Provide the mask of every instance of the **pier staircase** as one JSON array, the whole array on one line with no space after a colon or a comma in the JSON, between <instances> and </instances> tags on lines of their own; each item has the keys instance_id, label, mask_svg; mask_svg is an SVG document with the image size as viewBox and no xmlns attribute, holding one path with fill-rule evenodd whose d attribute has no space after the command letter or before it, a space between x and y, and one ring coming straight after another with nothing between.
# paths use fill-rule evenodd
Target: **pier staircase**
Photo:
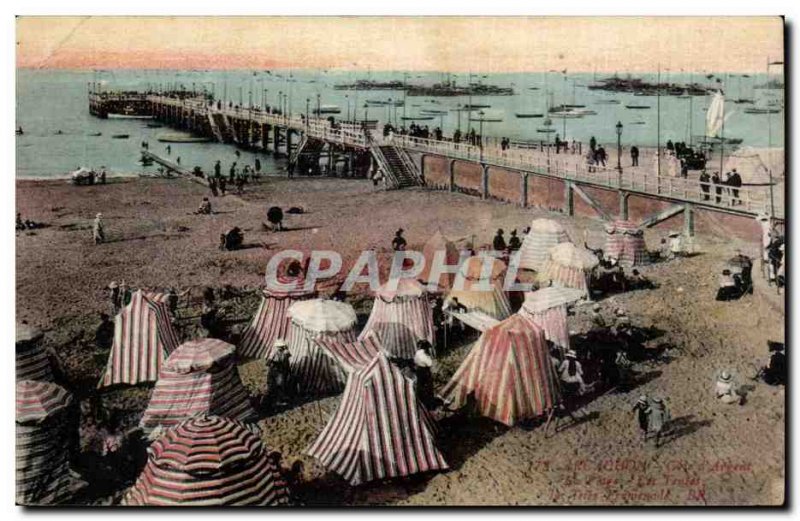
<instances>
[{"instance_id":1,"label":"pier staircase","mask_svg":"<svg viewBox=\"0 0 800 521\"><path fill-rule=\"evenodd\" d=\"M229 137L227 142L239 144L239 140L237 135L235 126L232 124L226 114L222 113L220 114L222 123L220 126L226 129L226 135Z\"/></svg>"},{"instance_id":2,"label":"pier staircase","mask_svg":"<svg viewBox=\"0 0 800 521\"><path fill-rule=\"evenodd\" d=\"M210 112L209 116L211 123L211 127L215 137L222 143L231 143L233 139L227 119L222 113L214 112Z\"/></svg>"},{"instance_id":3,"label":"pier staircase","mask_svg":"<svg viewBox=\"0 0 800 521\"><path fill-rule=\"evenodd\" d=\"M289 157L290 164L296 166L303 157L318 157L325 145L325 141L313 138L309 138L307 134L303 133L299 142L293 149Z\"/></svg>"},{"instance_id":4,"label":"pier staircase","mask_svg":"<svg viewBox=\"0 0 800 521\"><path fill-rule=\"evenodd\" d=\"M224 136L218 124L217 119L213 113L209 111L207 115L210 127L213 135L217 142L221 143L225 142Z\"/></svg>"},{"instance_id":5,"label":"pier staircase","mask_svg":"<svg viewBox=\"0 0 800 521\"><path fill-rule=\"evenodd\" d=\"M379 167L384 174L387 181L387 186L391 188L402 188L414 186L423 186L424 182L418 168L411 159L407 152L401 148L391 145L376 145L369 148Z\"/></svg>"}]
</instances>

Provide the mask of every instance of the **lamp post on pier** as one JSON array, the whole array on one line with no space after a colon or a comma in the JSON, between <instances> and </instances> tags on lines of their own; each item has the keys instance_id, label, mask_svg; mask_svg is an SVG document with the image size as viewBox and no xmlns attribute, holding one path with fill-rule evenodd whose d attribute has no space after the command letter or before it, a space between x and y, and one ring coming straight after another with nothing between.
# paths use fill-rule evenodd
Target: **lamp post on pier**
<instances>
[{"instance_id":1,"label":"lamp post on pier","mask_svg":"<svg viewBox=\"0 0 800 521\"><path fill-rule=\"evenodd\" d=\"M615 127L616 128L617 142L617 167L618 173L619 187L623 186L622 185L622 174L621 157L622 153L621 144L621 137L623 130L623 124L619 120Z\"/></svg>"},{"instance_id":2,"label":"lamp post on pier","mask_svg":"<svg viewBox=\"0 0 800 521\"><path fill-rule=\"evenodd\" d=\"M484 162L483 161L483 128L484 116L485 114L483 110L482 110L477 113L480 117L479 122L479 151L480 163ZM471 117L470 120L471 122Z\"/></svg>"},{"instance_id":3,"label":"lamp post on pier","mask_svg":"<svg viewBox=\"0 0 800 521\"><path fill-rule=\"evenodd\" d=\"M310 102L310 98L307 97L306 102L306 128L308 129L310 124L309 117Z\"/></svg>"}]
</instances>

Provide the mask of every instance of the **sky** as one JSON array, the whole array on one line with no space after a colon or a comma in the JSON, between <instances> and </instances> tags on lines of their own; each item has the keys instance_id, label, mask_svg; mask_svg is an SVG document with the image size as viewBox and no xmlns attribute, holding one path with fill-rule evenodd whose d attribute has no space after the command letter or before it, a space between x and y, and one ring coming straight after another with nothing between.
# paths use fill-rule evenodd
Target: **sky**
<instances>
[{"instance_id":1,"label":"sky","mask_svg":"<svg viewBox=\"0 0 800 521\"><path fill-rule=\"evenodd\" d=\"M258 69L285 68L475 72L531 72L566 69L572 72L653 72L658 67L674 71L765 72L767 60L783 60L783 20L778 17L318 17L18 17L17 22L17 67L34 68L90 69L144 68L189 69Z\"/></svg>"}]
</instances>

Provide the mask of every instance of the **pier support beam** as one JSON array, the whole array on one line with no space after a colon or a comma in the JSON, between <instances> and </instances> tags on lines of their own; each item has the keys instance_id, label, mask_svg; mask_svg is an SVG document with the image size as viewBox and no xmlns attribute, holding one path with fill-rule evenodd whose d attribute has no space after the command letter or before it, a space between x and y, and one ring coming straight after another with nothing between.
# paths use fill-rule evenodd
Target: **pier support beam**
<instances>
[{"instance_id":1,"label":"pier support beam","mask_svg":"<svg viewBox=\"0 0 800 521\"><path fill-rule=\"evenodd\" d=\"M481 164L482 168L482 199L488 199L489 195L489 166L485 164Z\"/></svg>"},{"instance_id":2,"label":"pier support beam","mask_svg":"<svg viewBox=\"0 0 800 521\"><path fill-rule=\"evenodd\" d=\"M574 216L574 204L573 183L569 181L565 181L565 188L564 186L565 194L565 203L564 212L569 216Z\"/></svg>"},{"instance_id":3,"label":"pier support beam","mask_svg":"<svg viewBox=\"0 0 800 521\"><path fill-rule=\"evenodd\" d=\"M682 204L677 204L663 211L653 215L647 218L640 223L639 227L644 228L651 227L672 217L684 211L687 208Z\"/></svg>"},{"instance_id":4,"label":"pier support beam","mask_svg":"<svg viewBox=\"0 0 800 521\"><path fill-rule=\"evenodd\" d=\"M278 126L277 126L273 126L273 155L277 157L279 154L280 129Z\"/></svg>"},{"instance_id":5,"label":"pier support beam","mask_svg":"<svg viewBox=\"0 0 800 521\"><path fill-rule=\"evenodd\" d=\"M454 167L456 160L455 159L448 161L449 188L450 193L455 191L455 174Z\"/></svg>"},{"instance_id":6,"label":"pier support beam","mask_svg":"<svg viewBox=\"0 0 800 521\"><path fill-rule=\"evenodd\" d=\"M286 153L287 157L291 157L292 147L292 131L291 129L287 127L286 134Z\"/></svg>"},{"instance_id":7,"label":"pier support beam","mask_svg":"<svg viewBox=\"0 0 800 521\"><path fill-rule=\"evenodd\" d=\"M631 194L621 190L618 192L619 196L619 218L623 220L627 220L629 215L628 206L628 199Z\"/></svg>"},{"instance_id":8,"label":"pier support beam","mask_svg":"<svg viewBox=\"0 0 800 521\"><path fill-rule=\"evenodd\" d=\"M597 202L596 202L582 189L577 184L571 183L574 192L578 194L601 218L608 221L610 218Z\"/></svg>"},{"instance_id":9,"label":"pier support beam","mask_svg":"<svg viewBox=\"0 0 800 521\"><path fill-rule=\"evenodd\" d=\"M686 203L684 207L684 235L687 237L694 237L695 233L694 218L694 211L692 203Z\"/></svg>"},{"instance_id":10,"label":"pier support beam","mask_svg":"<svg viewBox=\"0 0 800 521\"><path fill-rule=\"evenodd\" d=\"M520 188L521 199L520 204L522 208L527 208L528 194L528 174L523 172L520 176L521 187Z\"/></svg>"}]
</instances>

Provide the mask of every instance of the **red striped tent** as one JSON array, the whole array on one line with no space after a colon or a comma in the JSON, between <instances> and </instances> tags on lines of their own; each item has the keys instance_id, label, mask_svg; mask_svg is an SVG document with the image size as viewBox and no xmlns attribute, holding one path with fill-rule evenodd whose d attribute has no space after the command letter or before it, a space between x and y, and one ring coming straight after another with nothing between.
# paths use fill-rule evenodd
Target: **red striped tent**
<instances>
[{"instance_id":1,"label":"red striped tent","mask_svg":"<svg viewBox=\"0 0 800 521\"><path fill-rule=\"evenodd\" d=\"M248 393L239 376L234 360L235 346L217 339L205 338L187 342L178 347L168 358L162 368L149 403L141 421L142 428L147 434L160 425L167 428L175 425L188 418L203 414L214 415L244 421L254 420L257 416L251 405Z\"/></svg>"},{"instance_id":2,"label":"red striped tent","mask_svg":"<svg viewBox=\"0 0 800 521\"><path fill-rule=\"evenodd\" d=\"M506 265L501 261L490 256L474 256L465 260L461 266L453 288L448 295L448 300L455 298L470 311L477 310L482 311L488 315L499 320L507 318L511 313L511 306L506 293L503 289L506 275ZM485 272L488 276L484 277Z\"/></svg>"},{"instance_id":3,"label":"red striped tent","mask_svg":"<svg viewBox=\"0 0 800 521\"><path fill-rule=\"evenodd\" d=\"M312 299L294 303L287 311L291 321L291 325L287 342L290 355L290 373L300 392L310 395L328 394L338 392L343 389L346 378L343 368L316 343L317 340L330 339L345 342L352 342L356 340L356 314L351 305L331 300Z\"/></svg>"},{"instance_id":4,"label":"red striped tent","mask_svg":"<svg viewBox=\"0 0 800 521\"><path fill-rule=\"evenodd\" d=\"M133 385L157 380L162 362L179 344L177 333L173 328L165 294L147 293L139 289L132 295L130 303L115 317L115 334L105 373L98 387L125 384Z\"/></svg>"},{"instance_id":5,"label":"red striped tent","mask_svg":"<svg viewBox=\"0 0 800 521\"><path fill-rule=\"evenodd\" d=\"M567 242L571 242L569 237L563 226L557 222L549 219L536 219L531 222L529 233L525 236L519 252L519 268L536 271L540 270L549 257L549 249L558 244Z\"/></svg>"},{"instance_id":6,"label":"red striped tent","mask_svg":"<svg viewBox=\"0 0 800 521\"><path fill-rule=\"evenodd\" d=\"M435 339L432 308L425 287L417 281L410 279L400 279L393 290L390 281L377 290L371 313L367 322L358 339L360 339L373 332L377 333L389 357L411 359L416 351L417 340L425 340L434 345Z\"/></svg>"},{"instance_id":7,"label":"red striped tent","mask_svg":"<svg viewBox=\"0 0 800 521\"><path fill-rule=\"evenodd\" d=\"M567 321L567 305L574 303L582 299L585 293L581 290L570 288L547 287L525 294L525 300L519 313L532 321L543 329L546 339L556 345L564 352L570 349L569 332Z\"/></svg>"},{"instance_id":8,"label":"red striped tent","mask_svg":"<svg viewBox=\"0 0 800 521\"><path fill-rule=\"evenodd\" d=\"M548 281L555 286L579 289L583 291L586 298L590 298L589 289L591 275L594 269L599 263L598 258L588 250L576 246L571 243L562 243L550 249L550 258L543 267L539 275L539 280L542 284Z\"/></svg>"},{"instance_id":9,"label":"red striped tent","mask_svg":"<svg viewBox=\"0 0 800 521\"><path fill-rule=\"evenodd\" d=\"M317 292L313 289L304 289L305 278L279 279L283 283L293 283L296 289L290 290L271 288L263 289L261 302L255 315L243 333L238 348L239 355L246 358L257 359L266 359L270 357L275 340L279 338L287 339L290 327L290 321L287 315L287 311L292 304L299 301L314 298Z\"/></svg>"},{"instance_id":10,"label":"red striped tent","mask_svg":"<svg viewBox=\"0 0 800 521\"><path fill-rule=\"evenodd\" d=\"M380 339L375 332L370 332L353 342L344 342L340 340L329 338L322 338L315 341L329 356L337 361L344 369L349 374L354 372L364 367L380 353L385 352Z\"/></svg>"},{"instance_id":11,"label":"red striped tent","mask_svg":"<svg viewBox=\"0 0 800 521\"><path fill-rule=\"evenodd\" d=\"M604 257L616 259L621 266L630 267L647 264L651 261L647 250L643 232L640 227L630 221L622 220L617 220L605 226L606 236L606 241L604 251Z\"/></svg>"},{"instance_id":12,"label":"red striped tent","mask_svg":"<svg viewBox=\"0 0 800 521\"><path fill-rule=\"evenodd\" d=\"M435 442L435 426L425 408L417 399L412 381L404 377L381 353L349 377L341 402L336 412L319 436L306 451L328 470L337 473L354 486L371 481L447 469L447 465Z\"/></svg>"},{"instance_id":13,"label":"red striped tent","mask_svg":"<svg viewBox=\"0 0 800 521\"><path fill-rule=\"evenodd\" d=\"M268 456L267 448L257 434L238 421L214 416L203 416L190 419L169 430L152 444L148 451L148 461L136 482L123 498L122 504L136 506L265 506L284 505L288 503L288 490L275 464Z\"/></svg>"},{"instance_id":14,"label":"red striped tent","mask_svg":"<svg viewBox=\"0 0 800 521\"><path fill-rule=\"evenodd\" d=\"M69 426L68 409L72 403L72 398L66 390L54 383L23 380L16 383L16 502L22 505L42 505L63 503L71 497L69 491L72 481L69 472Z\"/></svg>"},{"instance_id":15,"label":"red striped tent","mask_svg":"<svg viewBox=\"0 0 800 521\"><path fill-rule=\"evenodd\" d=\"M441 393L447 399L452 400L455 407L463 406L472 394L481 414L509 426L525 419L538 417L554 407L559 399L558 381L550 359L543 330L525 317L516 314L484 332Z\"/></svg>"},{"instance_id":16,"label":"red striped tent","mask_svg":"<svg viewBox=\"0 0 800 521\"><path fill-rule=\"evenodd\" d=\"M431 268L437 256L442 264L455 267L459 265L460 261L460 256L459 251L454 243L446 238L440 229L424 244L422 252L425 264L419 278L427 285L431 283L430 279ZM455 278L455 273L449 274L446 273L441 275L435 283L442 292L449 291Z\"/></svg>"},{"instance_id":17,"label":"red striped tent","mask_svg":"<svg viewBox=\"0 0 800 521\"><path fill-rule=\"evenodd\" d=\"M27 324L17 322L16 327L16 381L30 380L54 382L53 369L50 356L47 351L39 342L43 335L40 331Z\"/></svg>"}]
</instances>

